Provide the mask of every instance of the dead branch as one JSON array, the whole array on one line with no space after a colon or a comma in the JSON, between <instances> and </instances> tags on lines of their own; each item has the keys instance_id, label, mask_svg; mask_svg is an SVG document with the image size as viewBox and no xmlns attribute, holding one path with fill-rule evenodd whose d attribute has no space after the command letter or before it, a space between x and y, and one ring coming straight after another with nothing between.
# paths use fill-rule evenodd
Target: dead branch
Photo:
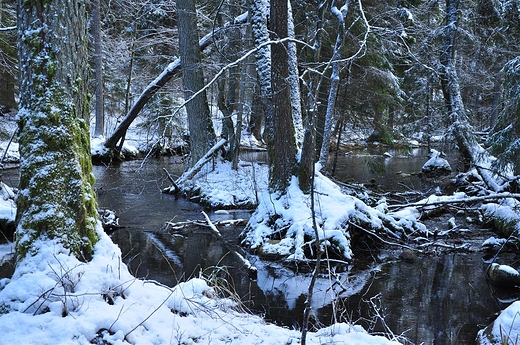
<instances>
[{"instance_id":1,"label":"dead branch","mask_svg":"<svg viewBox=\"0 0 520 345\"><path fill-rule=\"evenodd\" d=\"M234 255L236 259L240 262L247 268L249 273L249 277L256 280L257 274L257 268L251 264L249 260L248 260L243 256L235 249L228 245L227 241L223 237L220 232L215 225L211 221L208 215L203 211L202 211L207 223L214 234L227 245L229 251Z\"/></svg>"},{"instance_id":2,"label":"dead branch","mask_svg":"<svg viewBox=\"0 0 520 345\"><path fill-rule=\"evenodd\" d=\"M227 139L222 139L214 145L196 164L181 175L181 177L176 180L175 184L182 187L187 181L192 179L202 168L206 163L210 161L215 153L223 146L227 143Z\"/></svg>"},{"instance_id":3,"label":"dead branch","mask_svg":"<svg viewBox=\"0 0 520 345\"><path fill-rule=\"evenodd\" d=\"M469 197L462 199L443 200L421 201L413 203L393 205L388 205L389 209L396 210L405 208L410 207L424 207L442 205L456 204L465 203L479 202L483 201L496 200L508 198L520 198L520 194L510 193L501 193L497 194L493 194L485 196L473 197Z\"/></svg>"},{"instance_id":4,"label":"dead branch","mask_svg":"<svg viewBox=\"0 0 520 345\"><path fill-rule=\"evenodd\" d=\"M179 187L177 185L175 180L167 170L167 169L163 167L163 169L167 175L168 178L172 184L174 188L174 190L170 192L175 194L179 192Z\"/></svg>"},{"instance_id":5,"label":"dead branch","mask_svg":"<svg viewBox=\"0 0 520 345\"><path fill-rule=\"evenodd\" d=\"M209 227L208 223L203 221L197 220L194 221L188 220L186 221L178 222L172 223L174 222L166 222L164 226L165 230L171 230L178 233L187 234L191 232L193 228L198 226L203 227ZM242 226L248 223L248 219L236 219L234 220L230 220L214 221L213 224L215 226Z\"/></svg>"}]
</instances>

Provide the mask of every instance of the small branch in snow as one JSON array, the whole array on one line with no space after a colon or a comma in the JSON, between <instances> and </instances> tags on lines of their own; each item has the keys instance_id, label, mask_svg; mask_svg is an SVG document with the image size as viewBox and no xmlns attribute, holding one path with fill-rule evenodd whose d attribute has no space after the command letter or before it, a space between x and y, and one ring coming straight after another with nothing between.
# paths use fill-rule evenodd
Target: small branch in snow
<instances>
[{"instance_id":1,"label":"small branch in snow","mask_svg":"<svg viewBox=\"0 0 520 345\"><path fill-rule=\"evenodd\" d=\"M12 26L10 27L4 27L0 28L0 32L9 31L13 31L17 29L17 27L16 26Z\"/></svg>"},{"instance_id":2,"label":"small branch in snow","mask_svg":"<svg viewBox=\"0 0 520 345\"><path fill-rule=\"evenodd\" d=\"M413 203L406 204L392 205L388 205L389 209L400 209L410 207L423 207L439 205L445 205L459 203L465 203L485 201L491 200L495 200L507 198L513 198L520 199L520 194L514 193L500 193L498 194L493 194L485 196L473 197L469 197L461 199L435 200L430 201L426 200Z\"/></svg>"}]
</instances>

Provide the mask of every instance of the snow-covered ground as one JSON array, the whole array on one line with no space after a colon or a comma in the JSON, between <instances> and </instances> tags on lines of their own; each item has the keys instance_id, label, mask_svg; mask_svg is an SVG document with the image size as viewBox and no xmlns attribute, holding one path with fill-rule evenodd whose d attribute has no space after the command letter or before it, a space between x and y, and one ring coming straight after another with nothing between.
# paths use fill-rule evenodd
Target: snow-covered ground
<instances>
[{"instance_id":1,"label":"snow-covered ground","mask_svg":"<svg viewBox=\"0 0 520 345\"><path fill-rule=\"evenodd\" d=\"M24 259L19 265L14 276L0 281L0 344L180 344L300 344L300 332L268 324L259 317L242 312L235 302L218 294L218 290L211 287L203 280L196 278L171 288L152 281L139 280L133 277L121 261L121 251L98 226L101 239L96 245L93 260L87 263L81 262L69 255L60 245L48 240L42 241L39 253L35 256ZM399 344L380 336L369 335L359 326L341 323L308 334L308 344Z\"/></svg>"}]
</instances>

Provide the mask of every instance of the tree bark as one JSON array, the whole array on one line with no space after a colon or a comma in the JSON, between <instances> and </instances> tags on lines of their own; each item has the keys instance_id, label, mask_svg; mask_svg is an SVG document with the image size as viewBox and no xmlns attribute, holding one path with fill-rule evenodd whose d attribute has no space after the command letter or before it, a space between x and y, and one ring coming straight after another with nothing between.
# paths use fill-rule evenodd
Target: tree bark
<instances>
[{"instance_id":1,"label":"tree bark","mask_svg":"<svg viewBox=\"0 0 520 345\"><path fill-rule=\"evenodd\" d=\"M94 47L94 55L96 95L95 108L95 125L94 136L100 136L104 135L104 95L103 72L102 46L100 0L93 0L93 14L92 19L93 25Z\"/></svg>"},{"instance_id":2,"label":"tree bark","mask_svg":"<svg viewBox=\"0 0 520 345\"><path fill-rule=\"evenodd\" d=\"M182 68L184 95L186 100L203 88L205 84L201 66L200 51L198 44L198 37L196 11L194 0L177 0L178 29L179 33L179 49ZM190 165L195 164L211 147L215 142L216 139L207 99L206 92L202 92L185 105L188 117L189 138L190 150Z\"/></svg>"},{"instance_id":3,"label":"tree bark","mask_svg":"<svg viewBox=\"0 0 520 345\"><path fill-rule=\"evenodd\" d=\"M298 175L299 185L302 191L306 193L311 192L314 178L315 169L314 165L316 160L316 123L318 108L318 103L317 99L321 83L322 77L315 73L312 73L310 78L307 96L308 103L304 125L304 135ZM313 58L312 62L316 62L320 60L322 43L321 39L324 10L324 6L317 6L315 15L316 21L315 37L312 54Z\"/></svg>"},{"instance_id":4,"label":"tree bark","mask_svg":"<svg viewBox=\"0 0 520 345\"><path fill-rule=\"evenodd\" d=\"M252 116L250 124L253 123L256 132L262 129L258 127L264 122L266 131L272 128L271 109L272 104L271 95L271 52L270 47L266 45L255 52L255 59L257 78L260 90L260 101L263 117L259 117L258 112L254 112L254 119ZM253 40L253 44L257 47L269 41L269 34L267 26L267 18L269 11L269 2L266 0L251 1L251 24ZM255 134L256 139L263 139L264 135L260 138ZM273 135L271 133L265 133L265 136Z\"/></svg>"},{"instance_id":5,"label":"tree bark","mask_svg":"<svg viewBox=\"0 0 520 345\"><path fill-rule=\"evenodd\" d=\"M328 99L323 134L323 140L321 146L319 160L320 165L325 168L329 152L333 119L333 113L335 109L335 104L339 86L340 76L340 62L341 56L340 49L344 39L345 33L344 20L348 12L349 0L346 0L343 6L339 10L336 6L336 0L333 0L331 7L331 11L336 18L338 27L338 32L334 48L332 59L332 69L331 82Z\"/></svg>"},{"instance_id":6,"label":"tree bark","mask_svg":"<svg viewBox=\"0 0 520 345\"><path fill-rule=\"evenodd\" d=\"M16 247L18 260L39 251L37 240L51 240L62 246L80 259L90 259L94 244L98 239L96 228L98 220L90 153L89 132L89 111L87 86L88 70L87 56L86 3L81 0L37 0L18 2L18 20L20 75L19 147L20 151L20 178L17 202L17 238Z\"/></svg>"},{"instance_id":7,"label":"tree bark","mask_svg":"<svg viewBox=\"0 0 520 345\"><path fill-rule=\"evenodd\" d=\"M449 119L452 124L452 131L457 143L458 148L464 160L465 168L475 167L485 183L489 188L498 192L501 188L486 167L480 166L481 162L488 166L489 156L478 142L473 130L473 128L469 122L462 99L454 59L457 28L457 23L459 19L459 4L460 0L446 0L446 23L443 33L443 40L440 58L441 66L440 76L442 89L449 116Z\"/></svg>"},{"instance_id":8,"label":"tree bark","mask_svg":"<svg viewBox=\"0 0 520 345\"><path fill-rule=\"evenodd\" d=\"M287 44L278 43L271 46L271 56L272 60L271 67L272 105L272 115L267 117L273 119L267 122L268 126L273 126L267 130L272 136L268 134L268 138L267 142L270 167L270 179L269 183L271 190L284 193L290 182L291 177L295 175L296 161L296 147L291 103L287 100L290 100L290 93L288 55L288 49ZM288 37L288 0L274 0L271 2L270 15L270 30L272 34L272 40L276 40Z\"/></svg>"}]
</instances>

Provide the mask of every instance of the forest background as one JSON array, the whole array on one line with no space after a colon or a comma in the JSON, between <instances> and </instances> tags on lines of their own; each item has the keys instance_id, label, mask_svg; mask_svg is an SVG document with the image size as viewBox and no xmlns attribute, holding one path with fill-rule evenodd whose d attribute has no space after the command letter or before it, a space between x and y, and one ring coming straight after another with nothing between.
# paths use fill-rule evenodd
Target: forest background
<instances>
[{"instance_id":1,"label":"forest background","mask_svg":"<svg viewBox=\"0 0 520 345\"><path fill-rule=\"evenodd\" d=\"M366 139L386 144L397 143L404 137L411 137L427 143L432 136L445 133L451 124L442 87L442 67L441 56L447 24L447 7L440 1L359 1L333 2L299 1L292 4L298 76L301 87L301 118L306 119L311 112L316 113L316 148L320 149L327 112L332 119L332 136L336 139L360 134ZM180 54L178 20L174 1L100 1L99 24L93 15L90 20L91 66L93 70L90 89L98 102L92 102L92 114L98 114L94 135L111 135L142 93ZM451 1L456 5L458 17L452 54L458 77L461 95L469 121L478 133L495 133L488 145L494 145L494 153L501 159L500 169L516 159L519 125L512 100L518 97L514 80L517 74L519 22L517 1L480 0L476 1ZM217 82L207 89L213 119L223 136L239 138L241 132L249 133L260 142L264 137L263 128L265 111L262 107L261 78L256 72L254 58L252 54L231 68L226 68ZM223 68L257 47L251 18L233 23L252 6L247 1L195 2L199 38L211 33L210 43L203 47L201 65L205 77L208 81ZM160 150L171 150L185 145L187 121L178 111L182 101L181 73L176 73L168 83L157 89L139 113L139 128L149 135L151 145ZM2 0L0 7L0 102L4 114L16 108L17 61L16 57L15 2ZM296 124L298 135L303 136L303 127ZM331 86L337 87L332 94ZM103 72L95 74L100 67Z\"/></svg>"}]
</instances>

